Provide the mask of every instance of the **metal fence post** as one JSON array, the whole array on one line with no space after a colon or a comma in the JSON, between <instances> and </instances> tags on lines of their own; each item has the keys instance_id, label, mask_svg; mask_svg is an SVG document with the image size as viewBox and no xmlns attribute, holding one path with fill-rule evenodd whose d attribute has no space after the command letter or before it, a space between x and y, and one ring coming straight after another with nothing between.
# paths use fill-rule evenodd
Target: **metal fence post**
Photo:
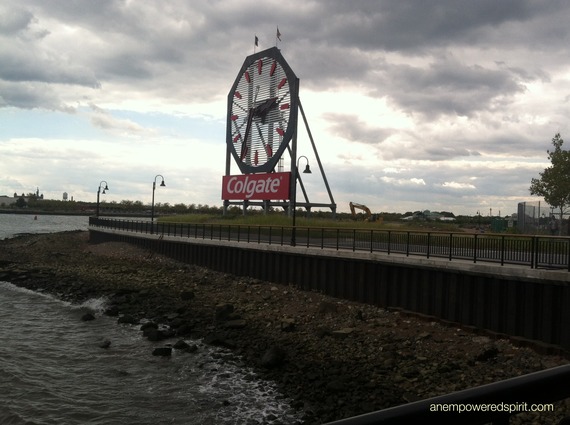
<instances>
[{"instance_id":1,"label":"metal fence post","mask_svg":"<svg viewBox=\"0 0 570 425\"><path fill-rule=\"evenodd\" d=\"M353 244L352 249L354 253L356 246L356 229L353 229Z\"/></svg>"},{"instance_id":2,"label":"metal fence post","mask_svg":"<svg viewBox=\"0 0 570 425\"><path fill-rule=\"evenodd\" d=\"M340 229L337 228L336 233L336 249L338 252L339 248L339 241L340 233Z\"/></svg>"},{"instance_id":3,"label":"metal fence post","mask_svg":"<svg viewBox=\"0 0 570 425\"><path fill-rule=\"evenodd\" d=\"M473 255L473 262L475 263L477 262L477 258L478 240L478 234L475 234L474 237Z\"/></svg>"},{"instance_id":4,"label":"metal fence post","mask_svg":"<svg viewBox=\"0 0 570 425\"><path fill-rule=\"evenodd\" d=\"M537 241L537 237L533 236L531 239L531 269L532 269L536 268L538 259L537 245L538 245Z\"/></svg>"}]
</instances>

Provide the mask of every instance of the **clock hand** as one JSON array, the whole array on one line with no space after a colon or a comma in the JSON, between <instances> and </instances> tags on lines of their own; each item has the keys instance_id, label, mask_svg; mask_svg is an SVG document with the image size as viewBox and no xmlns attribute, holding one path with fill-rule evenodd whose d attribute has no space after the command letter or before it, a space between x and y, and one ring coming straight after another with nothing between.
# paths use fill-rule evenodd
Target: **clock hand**
<instances>
[{"instance_id":1,"label":"clock hand","mask_svg":"<svg viewBox=\"0 0 570 425\"><path fill-rule=\"evenodd\" d=\"M254 115L261 118L262 119L262 123L265 123L266 116L269 112L272 109L277 106L277 97L273 97L268 99L254 108Z\"/></svg>"},{"instance_id":2,"label":"clock hand","mask_svg":"<svg viewBox=\"0 0 570 425\"><path fill-rule=\"evenodd\" d=\"M249 111L248 115L245 133L243 138L241 150L240 154L240 158L243 162L247 153L247 141L249 137L251 129L254 114L254 110L253 108Z\"/></svg>"},{"instance_id":3,"label":"clock hand","mask_svg":"<svg viewBox=\"0 0 570 425\"><path fill-rule=\"evenodd\" d=\"M255 113L257 114L261 114L267 111L273 107L275 102L277 101L277 97L273 97L266 100L262 103L258 105L254 108Z\"/></svg>"},{"instance_id":4,"label":"clock hand","mask_svg":"<svg viewBox=\"0 0 570 425\"><path fill-rule=\"evenodd\" d=\"M248 113L247 122L244 136L240 153L240 158L243 162L247 154L247 143L250 136L253 119L255 117L261 118L263 124L265 123L266 117L270 110L277 106L278 102L277 103L278 97L274 97L266 100L260 104L255 107L250 109ZM267 146L265 146L267 152L268 151ZM271 151L271 148L268 149Z\"/></svg>"}]
</instances>

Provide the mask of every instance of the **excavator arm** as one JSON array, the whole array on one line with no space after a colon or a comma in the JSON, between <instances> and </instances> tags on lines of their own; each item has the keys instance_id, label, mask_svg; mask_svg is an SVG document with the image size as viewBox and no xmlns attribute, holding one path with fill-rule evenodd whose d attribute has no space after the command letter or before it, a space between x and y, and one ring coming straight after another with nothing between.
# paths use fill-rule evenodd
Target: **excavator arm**
<instances>
[{"instance_id":1,"label":"excavator arm","mask_svg":"<svg viewBox=\"0 0 570 425\"><path fill-rule=\"evenodd\" d=\"M370 210L366 205L350 202L349 205L353 218L356 219L356 209L358 209L362 210L365 214L366 215L365 220L368 220L371 216L372 215Z\"/></svg>"}]
</instances>

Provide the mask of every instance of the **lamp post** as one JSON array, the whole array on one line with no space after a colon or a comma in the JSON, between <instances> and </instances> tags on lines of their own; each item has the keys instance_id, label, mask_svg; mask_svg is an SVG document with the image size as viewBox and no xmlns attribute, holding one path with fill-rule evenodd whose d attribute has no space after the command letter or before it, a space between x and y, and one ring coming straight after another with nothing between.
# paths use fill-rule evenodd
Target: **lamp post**
<instances>
[{"instance_id":1,"label":"lamp post","mask_svg":"<svg viewBox=\"0 0 570 425\"><path fill-rule=\"evenodd\" d=\"M152 193L151 215L151 223L153 222L154 216L154 198L156 185L156 181L158 177L161 177L162 180L160 186L165 187L164 177L163 176L159 174L160 175L156 175L153 182Z\"/></svg>"},{"instance_id":2,"label":"lamp post","mask_svg":"<svg viewBox=\"0 0 570 425\"><path fill-rule=\"evenodd\" d=\"M104 184L105 182L105 186L102 193L105 194L106 191L109 190L108 185L109 184L105 181L101 181L98 188L97 195L96 218L97 217L99 217L100 207L100 195L103 182Z\"/></svg>"},{"instance_id":3,"label":"lamp post","mask_svg":"<svg viewBox=\"0 0 570 425\"><path fill-rule=\"evenodd\" d=\"M293 200L292 204L293 210L293 224L291 242L291 246L296 246L296 198L297 176L300 158L305 158L307 163L305 169L302 173L308 174L312 173L310 169L308 157L304 156L300 156L297 160L295 171L294 185L293 190Z\"/></svg>"}]
</instances>

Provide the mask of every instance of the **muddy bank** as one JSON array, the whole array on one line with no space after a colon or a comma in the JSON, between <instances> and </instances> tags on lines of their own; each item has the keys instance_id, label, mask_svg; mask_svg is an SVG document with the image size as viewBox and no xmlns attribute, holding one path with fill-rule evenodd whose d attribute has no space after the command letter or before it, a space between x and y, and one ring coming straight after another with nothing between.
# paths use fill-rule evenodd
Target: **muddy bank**
<instances>
[{"instance_id":1,"label":"muddy bank","mask_svg":"<svg viewBox=\"0 0 570 425\"><path fill-rule=\"evenodd\" d=\"M0 242L0 279L32 289L50 292L65 300L80 302L90 298L105 296L110 301L107 314L116 316L118 321L139 322L145 318L162 327L149 326L141 337L157 340L157 348L169 348L182 339L191 345L192 338L202 338L209 343L226 347L256 369L265 378L275 381L297 409L304 412L305 424L322 423L476 386L568 363L567 358L540 354L527 347L516 346L509 341L412 317L401 313L324 296L320 293L299 291L295 288L217 272L177 262L123 243L89 244L87 232L66 232L46 235L27 235ZM565 415L570 415L567 403L558 403L556 413L547 418L529 415L517 417L512 423L555 423Z\"/></svg>"}]
</instances>

